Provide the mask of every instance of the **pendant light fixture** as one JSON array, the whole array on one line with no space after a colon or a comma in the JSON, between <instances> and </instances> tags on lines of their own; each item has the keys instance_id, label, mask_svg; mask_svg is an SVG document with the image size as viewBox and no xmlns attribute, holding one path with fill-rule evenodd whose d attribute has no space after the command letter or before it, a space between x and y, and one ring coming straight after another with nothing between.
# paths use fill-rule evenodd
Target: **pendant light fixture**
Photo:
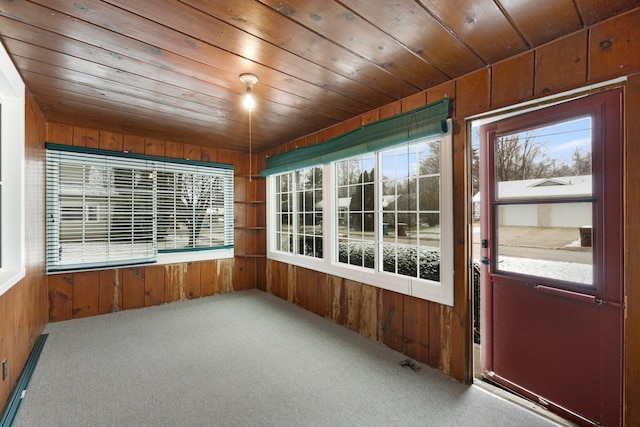
<instances>
[{"instance_id":1,"label":"pendant light fixture","mask_svg":"<svg viewBox=\"0 0 640 427\"><path fill-rule=\"evenodd\" d=\"M246 92L243 101L243 105L245 109L249 111L249 181L253 180L252 179L252 126L251 119L252 111L255 106L255 101L253 97L252 91L252 87L258 82L258 78L255 74L249 73L244 73L239 76L240 81L244 83L246 87Z\"/></svg>"}]
</instances>

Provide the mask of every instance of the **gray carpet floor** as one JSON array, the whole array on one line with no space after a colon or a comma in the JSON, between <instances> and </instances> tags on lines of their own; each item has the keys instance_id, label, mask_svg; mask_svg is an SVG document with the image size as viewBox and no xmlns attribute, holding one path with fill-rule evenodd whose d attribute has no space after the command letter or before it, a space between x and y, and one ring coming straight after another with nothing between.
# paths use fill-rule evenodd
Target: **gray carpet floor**
<instances>
[{"instance_id":1,"label":"gray carpet floor","mask_svg":"<svg viewBox=\"0 0 640 427\"><path fill-rule=\"evenodd\" d=\"M49 335L16 419L15 426L403 426L550 426L552 422L513 403L495 396L477 387L464 385L424 365L418 372L398 364L405 356L285 301L257 290L253 290L51 324L45 330Z\"/></svg>"}]
</instances>

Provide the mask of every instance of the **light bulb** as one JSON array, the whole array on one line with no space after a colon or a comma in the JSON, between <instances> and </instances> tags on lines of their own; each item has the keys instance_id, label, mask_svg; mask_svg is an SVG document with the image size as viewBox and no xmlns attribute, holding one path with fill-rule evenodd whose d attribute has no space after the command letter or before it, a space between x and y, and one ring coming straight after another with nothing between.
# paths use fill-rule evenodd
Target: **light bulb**
<instances>
[{"instance_id":1,"label":"light bulb","mask_svg":"<svg viewBox=\"0 0 640 427\"><path fill-rule=\"evenodd\" d=\"M253 97L250 89L248 89L243 100L243 104L244 108L250 111L255 107L255 101Z\"/></svg>"}]
</instances>

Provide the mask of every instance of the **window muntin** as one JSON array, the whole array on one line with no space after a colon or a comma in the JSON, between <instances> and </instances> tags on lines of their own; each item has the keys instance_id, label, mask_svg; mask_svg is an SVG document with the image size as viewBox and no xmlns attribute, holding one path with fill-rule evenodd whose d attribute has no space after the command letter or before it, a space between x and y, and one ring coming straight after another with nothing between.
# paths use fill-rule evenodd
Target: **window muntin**
<instances>
[{"instance_id":1,"label":"window muntin","mask_svg":"<svg viewBox=\"0 0 640 427\"><path fill-rule=\"evenodd\" d=\"M296 241L296 253L302 255L319 258L323 257L323 207L322 184L322 168L318 167L312 167L299 170L294 172L296 212L296 221L295 226L297 238Z\"/></svg>"},{"instance_id":2,"label":"window muntin","mask_svg":"<svg viewBox=\"0 0 640 427\"><path fill-rule=\"evenodd\" d=\"M440 221L440 141L436 140L385 151L380 154L382 175L380 188L381 192L379 213L382 218L382 237L379 242L382 255L382 267L383 271L440 282L439 258L441 236Z\"/></svg>"},{"instance_id":3,"label":"window muntin","mask_svg":"<svg viewBox=\"0 0 640 427\"><path fill-rule=\"evenodd\" d=\"M336 178L335 203L338 208L335 212L335 222L337 226L336 241L338 245L338 262L366 268L374 268L375 264L374 246L375 242L375 184L375 155L367 155L357 158L336 162L334 166Z\"/></svg>"},{"instance_id":4,"label":"window muntin","mask_svg":"<svg viewBox=\"0 0 640 427\"><path fill-rule=\"evenodd\" d=\"M176 163L158 158L67 147L48 144L47 157L47 265L49 271L71 270L151 262L155 262L158 253L203 249L216 249L233 247L233 172L230 168L197 164L192 162Z\"/></svg>"},{"instance_id":5,"label":"window muntin","mask_svg":"<svg viewBox=\"0 0 640 427\"><path fill-rule=\"evenodd\" d=\"M323 258L323 205L322 182L322 167L312 167L282 174L275 176L276 213L275 230L275 249L283 252L317 258Z\"/></svg>"},{"instance_id":6,"label":"window muntin","mask_svg":"<svg viewBox=\"0 0 640 427\"><path fill-rule=\"evenodd\" d=\"M275 203L276 215L275 227L276 241L276 250L290 253L294 253L293 244L293 178L294 174L291 172L275 176L276 198L277 202Z\"/></svg>"}]
</instances>

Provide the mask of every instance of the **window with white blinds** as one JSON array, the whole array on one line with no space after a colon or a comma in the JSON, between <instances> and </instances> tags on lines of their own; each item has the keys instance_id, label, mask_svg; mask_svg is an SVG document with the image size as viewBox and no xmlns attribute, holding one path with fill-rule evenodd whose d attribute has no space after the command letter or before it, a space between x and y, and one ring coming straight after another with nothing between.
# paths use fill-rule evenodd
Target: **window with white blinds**
<instances>
[{"instance_id":1,"label":"window with white blinds","mask_svg":"<svg viewBox=\"0 0 640 427\"><path fill-rule=\"evenodd\" d=\"M170 159L51 144L47 144L47 270L51 272L155 262L158 252L180 252L213 249L227 249L233 247L233 166Z\"/></svg>"}]
</instances>

